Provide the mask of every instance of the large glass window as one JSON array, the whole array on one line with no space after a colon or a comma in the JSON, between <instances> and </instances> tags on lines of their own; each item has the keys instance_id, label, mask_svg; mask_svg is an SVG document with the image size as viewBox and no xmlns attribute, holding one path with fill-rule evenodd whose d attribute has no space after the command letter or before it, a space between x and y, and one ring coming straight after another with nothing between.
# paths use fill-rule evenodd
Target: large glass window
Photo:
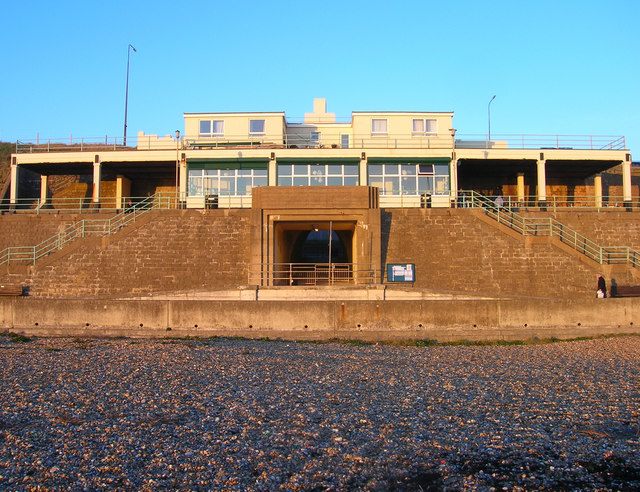
<instances>
[{"instance_id":1,"label":"large glass window","mask_svg":"<svg viewBox=\"0 0 640 492\"><path fill-rule=\"evenodd\" d=\"M425 194L438 195L449 195L449 166L445 164L427 164L405 163L398 164L394 163L385 163L383 164L369 164L368 171L369 186L379 187L381 195L421 195Z\"/></svg>"},{"instance_id":2,"label":"large glass window","mask_svg":"<svg viewBox=\"0 0 640 492\"><path fill-rule=\"evenodd\" d=\"M188 176L188 196L205 196L209 195L232 196L244 196L251 195L252 188L260 186L266 186L268 182L266 169L189 169Z\"/></svg>"},{"instance_id":3,"label":"large glass window","mask_svg":"<svg viewBox=\"0 0 640 492\"><path fill-rule=\"evenodd\" d=\"M278 164L278 186L358 186L358 164Z\"/></svg>"},{"instance_id":4,"label":"large glass window","mask_svg":"<svg viewBox=\"0 0 640 492\"><path fill-rule=\"evenodd\" d=\"M250 136L261 136L265 134L265 119L255 119L249 121L249 130Z\"/></svg>"}]
</instances>

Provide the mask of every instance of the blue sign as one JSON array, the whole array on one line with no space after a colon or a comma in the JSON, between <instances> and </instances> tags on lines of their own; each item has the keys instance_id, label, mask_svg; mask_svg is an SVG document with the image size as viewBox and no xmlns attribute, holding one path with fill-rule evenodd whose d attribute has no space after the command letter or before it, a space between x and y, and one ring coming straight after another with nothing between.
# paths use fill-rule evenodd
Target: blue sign
<instances>
[{"instance_id":1,"label":"blue sign","mask_svg":"<svg viewBox=\"0 0 640 492\"><path fill-rule=\"evenodd\" d=\"M392 282L415 282L415 264L387 264L387 281Z\"/></svg>"}]
</instances>

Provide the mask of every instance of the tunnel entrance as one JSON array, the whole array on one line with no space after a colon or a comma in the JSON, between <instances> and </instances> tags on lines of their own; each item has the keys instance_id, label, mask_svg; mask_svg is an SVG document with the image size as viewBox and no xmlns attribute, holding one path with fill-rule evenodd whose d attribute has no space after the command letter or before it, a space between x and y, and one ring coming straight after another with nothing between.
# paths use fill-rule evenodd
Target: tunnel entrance
<instances>
[{"instance_id":1,"label":"tunnel entrance","mask_svg":"<svg viewBox=\"0 0 640 492\"><path fill-rule=\"evenodd\" d=\"M330 222L282 222L275 224L275 242L276 264L274 270L276 274L276 284L285 285L315 285L332 284L338 282L351 282L353 277L354 237L356 222Z\"/></svg>"}]
</instances>

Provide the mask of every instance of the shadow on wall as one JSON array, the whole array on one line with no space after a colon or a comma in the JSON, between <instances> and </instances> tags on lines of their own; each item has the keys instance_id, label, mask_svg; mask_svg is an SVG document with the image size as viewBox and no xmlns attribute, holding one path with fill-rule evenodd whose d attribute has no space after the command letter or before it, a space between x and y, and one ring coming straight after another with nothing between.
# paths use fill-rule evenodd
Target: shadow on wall
<instances>
[{"instance_id":1,"label":"shadow on wall","mask_svg":"<svg viewBox=\"0 0 640 492\"><path fill-rule=\"evenodd\" d=\"M380 234L381 248L381 267L383 270L383 276L386 269L387 257L389 242L390 232L392 220L392 215L389 211L381 210L381 230Z\"/></svg>"}]
</instances>

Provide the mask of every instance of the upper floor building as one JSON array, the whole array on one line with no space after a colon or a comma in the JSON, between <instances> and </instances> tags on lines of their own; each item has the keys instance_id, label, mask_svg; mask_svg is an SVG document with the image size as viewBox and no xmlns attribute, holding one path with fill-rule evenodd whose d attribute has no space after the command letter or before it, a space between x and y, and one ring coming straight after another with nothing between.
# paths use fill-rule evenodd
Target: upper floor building
<instances>
[{"instance_id":1,"label":"upper floor building","mask_svg":"<svg viewBox=\"0 0 640 492\"><path fill-rule=\"evenodd\" d=\"M335 114L326 112L326 99L314 99L314 112L305 114L304 122L289 122L283 112L249 113L184 113L185 129L184 142L185 148L217 148L247 146L270 146L274 148L305 149L316 148L346 149L389 148L419 149L424 148L449 149L453 147L452 112L353 112L350 122L337 122Z\"/></svg>"}]
</instances>

